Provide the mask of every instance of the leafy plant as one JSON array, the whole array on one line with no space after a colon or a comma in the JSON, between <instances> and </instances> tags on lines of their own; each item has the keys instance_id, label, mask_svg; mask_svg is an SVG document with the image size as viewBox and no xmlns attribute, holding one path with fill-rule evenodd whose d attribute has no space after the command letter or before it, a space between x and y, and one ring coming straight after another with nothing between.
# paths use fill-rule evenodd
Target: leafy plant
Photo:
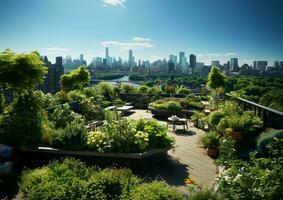
<instances>
[{"instance_id":1,"label":"leafy plant","mask_svg":"<svg viewBox=\"0 0 283 200\"><path fill-rule=\"evenodd\" d=\"M209 124L212 128L213 129L215 130L219 123L221 119L225 117L224 113L221 111L215 111L211 113L210 113L208 121Z\"/></svg>"},{"instance_id":2,"label":"leafy plant","mask_svg":"<svg viewBox=\"0 0 283 200\"><path fill-rule=\"evenodd\" d=\"M81 150L85 148L87 143L87 131L83 123L81 123L81 121L76 120L72 122L66 125L67 126L63 129L58 129L54 137L53 144L56 147L71 150Z\"/></svg>"},{"instance_id":3,"label":"leafy plant","mask_svg":"<svg viewBox=\"0 0 283 200\"><path fill-rule=\"evenodd\" d=\"M201 190L199 191L194 191L189 197L190 200L225 200L225 198L219 193L215 192L211 190Z\"/></svg>"},{"instance_id":4,"label":"leafy plant","mask_svg":"<svg viewBox=\"0 0 283 200\"><path fill-rule=\"evenodd\" d=\"M215 148L219 146L220 142L220 137L218 133L213 131L211 131L209 132L201 138L202 144L203 142L203 147L206 148Z\"/></svg>"},{"instance_id":5,"label":"leafy plant","mask_svg":"<svg viewBox=\"0 0 283 200\"><path fill-rule=\"evenodd\" d=\"M276 138L278 139L282 139L283 137L283 130L272 130L272 131L264 133L261 135L257 142L257 147L259 151L261 154L266 156L269 153L268 144Z\"/></svg>"}]
</instances>

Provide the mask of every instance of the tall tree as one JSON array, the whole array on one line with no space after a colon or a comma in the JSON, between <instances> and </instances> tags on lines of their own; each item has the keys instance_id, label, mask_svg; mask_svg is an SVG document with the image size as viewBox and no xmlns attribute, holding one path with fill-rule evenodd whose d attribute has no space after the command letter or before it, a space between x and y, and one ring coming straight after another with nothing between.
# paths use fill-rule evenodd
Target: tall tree
<instances>
[{"instance_id":1,"label":"tall tree","mask_svg":"<svg viewBox=\"0 0 283 200\"><path fill-rule=\"evenodd\" d=\"M44 65L44 63L40 60L40 56L37 52L16 54L16 53L9 49L7 49L0 53L0 85L4 88L11 88L15 90L29 90L35 88L39 84L43 82L45 74L47 73L47 69Z\"/></svg>"},{"instance_id":2,"label":"tall tree","mask_svg":"<svg viewBox=\"0 0 283 200\"><path fill-rule=\"evenodd\" d=\"M227 78L226 77L221 71L218 67L214 66L213 66L208 76L208 82L207 84L210 89L214 89L214 90L222 87L223 88L224 88L227 81Z\"/></svg>"},{"instance_id":3,"label":"tall tree","mask_svg":"<svg viewBox=\"0 0 283 200\"><path fill-rule=\"evenodd\" d=\"M90 81L90 74L88 70L87 70L85 66L81 66L68 74L66 74L61 76L61 83L63 90L68 92L69 91L76 89L80 89L84 86L88 84Z\"/></svg>"}]
</instances>

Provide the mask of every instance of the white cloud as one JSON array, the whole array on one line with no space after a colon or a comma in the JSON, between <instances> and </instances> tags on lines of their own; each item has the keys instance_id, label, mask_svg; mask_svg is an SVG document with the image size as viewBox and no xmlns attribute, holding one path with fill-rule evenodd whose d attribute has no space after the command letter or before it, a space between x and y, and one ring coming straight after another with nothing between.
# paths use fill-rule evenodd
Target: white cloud
<instances>
[{"instance_id":1,"label":"white cloud","mask_svg":"<svg viewBox=\"0 0 283 200\"><path fill-rule=\"evenodd\" d=\"M127 42L111 41L103 41L101 44L106 47L113 47L120 48L122 50L127 50L132 49L134 50L139 49L143 49L155 47L154 46L152 43L146 42L136 42L138 41L131 42Z\"/></svg>"},{"instance_id":2,"label":"white cloud","mask_svg":"<svg viewBox=\"0 0 283 200\"><path fill-rule=\"evenodd\" d=\"M56 47L52 47L48 48L39 48L39 51L46 54L55 54L66 53L70 52L70 50L66 48Z\"/></svg>"},{"instance_id":3,"label":"white cloud","mask_svg":"<svg viewBox=\"0 0 283 200\"><path fill-rule=\"evenodd\" d=\"M125 2L126 4L127 0L103 0L103 6L106 6L104 7L109 6L118 6L125 7Z\"/></svg>"},{"instance_id":4,"label":"white cloud","mask_svg":"<svg viewBox=\"0 0 283 200\"><path fill-rule=\"evenodd\" d=\"M137 37L133 37L132 40L136 42L149 42L152 40L148 38Z\"/></svg>"}]
</instances>

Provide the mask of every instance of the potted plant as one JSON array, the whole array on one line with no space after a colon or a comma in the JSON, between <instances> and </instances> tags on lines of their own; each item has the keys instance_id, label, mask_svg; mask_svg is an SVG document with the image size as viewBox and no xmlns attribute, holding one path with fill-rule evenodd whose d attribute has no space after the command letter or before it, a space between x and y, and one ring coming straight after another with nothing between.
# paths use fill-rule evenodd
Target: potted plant
<instances>
[{"instance_id":1,"label":"potted plant","mask_svg":"<svg viewBox=\"0 0 283 200\"><path fill-rule=\"evenodd\" d=\"M214 131L211 131L201 138L201 139L203 146L203 147L207 149L207 155L214 158L218 156L219 150L218 148L220 143L220 137L218 133Z\"/></svg>"},{"instance_id":2,"label":"potted plant","mask_svg":"<svg viewBox=\"0 0 283 200\"><path fill-rule=\"evenodd\" d=\"M204 124L202 120L205 116L206 115L202 112L196 111L194 111L192 116L190 117L192 118L190 118L193 123L195 127L202 128L204 127Z\"/></svg>"}]
</instances>

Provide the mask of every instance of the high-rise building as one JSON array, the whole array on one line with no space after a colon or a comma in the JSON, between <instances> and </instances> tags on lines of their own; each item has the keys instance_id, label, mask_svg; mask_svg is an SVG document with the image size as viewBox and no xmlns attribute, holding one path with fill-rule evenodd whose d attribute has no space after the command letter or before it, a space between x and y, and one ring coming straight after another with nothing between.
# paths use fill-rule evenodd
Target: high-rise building
<instances>
[{"instance_id":1,"label":"high-rise building","mask_svg":"<svg viewBox=\"0 0 283 200\"><path fill-rule=\"evenodd\" d=\"M135 64L135 60L133 54L133 50L130 49L129 52L128 58L129 70L132 71L132 67L133 68Z\"/></svg>"},{"instance_id":2,"label":"high-rise building","mask_svg":"<svg viewBox=\"0 0 283 200\"><path fill-rule=\"evenodd\" d=\"M194 74L196 72L197 64L196 55L192 54L190 54L190 66L192 74Z\"/></svg>"},{"instance_id":3,"label":"high-rise building","mask_svg":"<svg viewBox=\"0 0 283 200\"><path fill-rule=\"evenodd\" d=\"M187 60L186 62L185 52L179 52L179 67L178 71L181 72L185 72L186 70Z\"/></svg>"},{"instance_id":4,"label":"high-rise building","mask_svg":"<svg viewBox=\"0 0 283 200\"><path fill-rule=\"evenodd\" d=\"M230 70L233 72L239 72L239 69L238 58L231 58L230 63Z\"/></svg>"},{"instance_id":5,"label":"high-rise building","mask_svg":"<svg viewBox=\"0 0 283 200\"><path fill-rule=\"evenodd\" d=\"M105 67L109 67L111 63L110 64L111 60L110 62L109 50L109 47L106 47L105 52Z\"/></svg>"},{"instance_id":6,"label":"high-rise building","mask_svg":"<svg viewBox=\"0 0 283 200\"><path fill-rule=\"evenodd\" d=\"M266 71L268 63L267 61L254 61L254 63L253 68L260 71Z\"/></svg>"},{"instance_id":7,"label":"high-rise building","mask_svg":"<svg viewBox=\"0 0 283 200\"><path fill-rule=\"evenodd\" d=\"M173 55L170 55L169 57L169 61L172 61L176 67L177 63L177 56Z\"/></svg>"},{"instance_id":8,"label":"high-rise building","mask_svg":"<svg viewBox=\"0 0 283 200\"><path fill-rule=\"evenodd\" d=\"M175 71L175 64L171 59L168 63L168 73L174 73Z\"/></svg>"},{"instance_id":9,"label":"high-rise building","mask_svg":"<svg viewBox=\"0 0 283 200\"><path fill-rule=\"evenodd\" d=\"M82 54L80 54L80 60L82 64L84 61L84 55Z\"/></svg>"},{"instance_id":10,"label":"high-rise building","mask_svg":"<svg viewBox=\"0 0 283 200\"><path fill-rule=\"evenodd\" d=\"M213 66L220 67L220 62L221 61L215 60L211 62L212 67Z\"/></svg>"},{"instance_id":11,"label":"high-rise building","mask_svg":"<svg viewBox=\"0 0 283 200\"><path fill-rule=\"evenodd\" d=\"M275 61L274 64L275 71L280 71L280 63L277 61Z\"/></svg>"},{"instance_id":12,"label":"high-rise building","mask_svg":"<svg viewBox=\"0 0 283 200\"><path fill-rule=\"evenodd\" d=\"M59 91L61 87L60 86L60 79L63 74L64 74L63 59L62 57L56 57L56 61L55 64L51 64L51 62L49 62L47 56L45 56L43 60L44 63L48 70L48 72L44 81L43 85L41 86L42 90L46 93L51 93L53 94Z\"/></svg>"}]
</instances>

